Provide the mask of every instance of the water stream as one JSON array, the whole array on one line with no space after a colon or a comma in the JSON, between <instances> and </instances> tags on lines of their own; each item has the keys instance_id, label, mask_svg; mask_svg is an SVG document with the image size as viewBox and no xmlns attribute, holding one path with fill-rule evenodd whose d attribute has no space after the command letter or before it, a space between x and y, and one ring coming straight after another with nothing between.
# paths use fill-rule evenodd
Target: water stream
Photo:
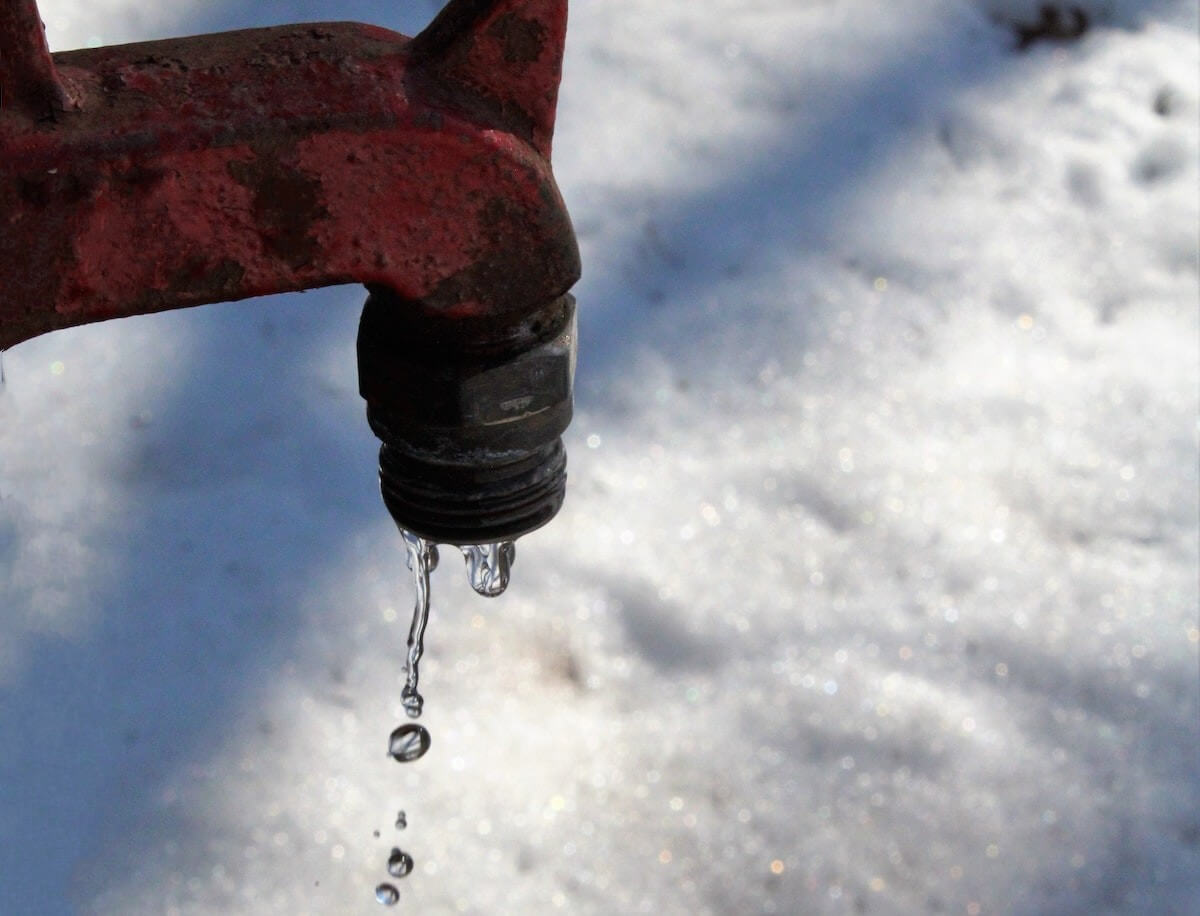
<instances>
[{"instance_id":1,"label":"water stream","mask_svg":"<svg viewBox=\"0 0 1200 916\"><path fill-rule=\"evenodd\" d=\"M409 718L416 718L421 715L424 701L419 691L419 664L424 648L424 636L429 617L430 601L430 574L437 567L439 556L436 544L406 530L401 531L406 546L408 565L414 576L415 597L414 611L407 644L406 682L401 695L402 704Z\"/></svg>"},{"instance_id":2,"label":"water stream","mask_svg":"<svg viewBox=\"0 0 1200 916\"><path fill-rule=\"evenodd\" d=\"M402 705L409 719L418 719L423 712L424 700L419 689L419 666L424 650L424 640L430 614L430 575L438 565L439 555L436 544L402 528L401 532L406 548L408 568L413 572L415 599L407 646L405 683L401 693ZM470 584L477 593L486 597L495 597L503 593L509 584L511 569L515 561L515 545L511 540L497 543L461 546ZM389 737L388 754L398 762L409 763L421 758L429 749L432 740L429 731L415 721L396 727ZM387 872L393 879L401 879L410 874L414 866L413 856L397 847L393 847L387 861ZM375 887L375 898L381 904L394 907L400 900L400 892L393 884L384 882ZM407 828L407 815L400 810L394 827L399 830Z\"/></svg>"}]
</instances>

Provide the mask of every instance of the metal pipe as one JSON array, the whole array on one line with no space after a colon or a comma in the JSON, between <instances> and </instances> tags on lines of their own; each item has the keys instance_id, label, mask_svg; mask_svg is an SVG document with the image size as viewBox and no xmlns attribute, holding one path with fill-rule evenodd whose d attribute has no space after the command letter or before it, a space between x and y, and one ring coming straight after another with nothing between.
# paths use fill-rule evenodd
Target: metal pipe
<instances>
[{"instance_id":1,"label":"metal pipe","mask_svg":"<svg viewBox=\"0 0 1200 916\"><path fill-rule=\"evenodd\" d=\"M399 524L426 537L463 545L509 540L548 521L562 502L566 466L560 436L571 416L575 302L567 293L580 274L579 249L549 162L566 28L567 0L453 0L416 39L355 22L307 24L49 54L34 0L3 0L0 15L0 74L6 94L0 124L0 350L48 331L94 321L347 282L365 283L371 291L359 333L360 385L372 427L382 440L380 472L385 503Z\"/></svg>"},{"instance_id":2,"label":"metal pipe","mask_svg":"<svg viewBox=\"0 0 1200 916\"><path fill-rule=\"evenodd\" d=\"M59 78L49 50L36 0L0 0L0 109L16 107L40 120L73 107L72 96Z\"/></svg>"},{"instance_id":3,"label":"metal pipe","mask_svg":"<svg viewBox=\"0 0 1200 916\"><path fill-rule=\"evenodd\" d=\"M24 109L0 109L0 227L0 349L54 329L104 319L349 282L389 288L403 303L452 318L517 317L562 297L579 275L578 248L548 160L565 31L566 0L453 0L416 40L372 26L347 23L297 25L68 52L31 67L44 78L56 69L77 90L78 104L49 122ZM11 30L0 36L5 61L38 60L27 21L37 6L29 1L4 7Z\"/></svg>"}]
</instances>

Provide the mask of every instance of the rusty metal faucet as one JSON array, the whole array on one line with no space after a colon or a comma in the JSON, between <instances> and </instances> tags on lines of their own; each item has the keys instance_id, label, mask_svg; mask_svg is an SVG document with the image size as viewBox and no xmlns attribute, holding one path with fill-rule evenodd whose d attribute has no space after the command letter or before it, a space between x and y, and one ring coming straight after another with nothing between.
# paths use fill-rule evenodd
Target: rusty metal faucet
<instances>
[{"instance_id":1,"label":"rusty metal faucet","mask_svg":"<svg viewBox=\"0 0 1200 916\"><path fill-rule=\"evenodd\" d=\"M468 545L510 539L544 524L558 510L566 483L561 435L570 419L575 345L573 286L580 272L577 243L549 164L566 26L567 0L452 0L415 39L355 22L302 24L50 54L35 0L0 0L0 350L52 330L113 318L351 282L369 287L358 341L360 382L372 428L382 440L380 470L385 503L400 525L432 540Z\"/></svg>"}]
</instances>

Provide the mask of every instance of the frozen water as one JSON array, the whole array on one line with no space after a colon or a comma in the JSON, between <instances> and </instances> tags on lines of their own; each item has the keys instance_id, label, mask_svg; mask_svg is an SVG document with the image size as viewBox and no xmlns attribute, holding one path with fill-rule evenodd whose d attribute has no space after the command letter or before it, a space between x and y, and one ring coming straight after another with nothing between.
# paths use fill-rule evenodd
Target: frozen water
<instances>
[{"instance_id":1,"label":"frozen water","mask_svg":"<svg viewBox=\"0 0 1200 916\"><path fill-rule=\"evenodd\" d=\"M733 914L1191 913L1200 894L1197 476L1198 58L1195 3L1085 0L1097 23L1080 41L1014 52L1012 32L991 17L1037 14L1034 0L755 0L574 2L554 165L583 246L582 339L568 498L558 519L521 542L522 576L484 608L458 574L438 583L437 649L421 662L437 683L436 743L419 766L398 766L377 747L405 712L393 689L410 585L373 482L376 445L362 418L353 347L363 291L345 287L76 329L9 349L0 450L0 912L108 916L370 912L386 853L371 831L401 805L419 822L419 868L405 880L403 905L412 913ZM412 34L433 12L434 3L320 2L169 4L41 1L55 48L304 20L356 18Z\"/></svg>"}]
</instances>

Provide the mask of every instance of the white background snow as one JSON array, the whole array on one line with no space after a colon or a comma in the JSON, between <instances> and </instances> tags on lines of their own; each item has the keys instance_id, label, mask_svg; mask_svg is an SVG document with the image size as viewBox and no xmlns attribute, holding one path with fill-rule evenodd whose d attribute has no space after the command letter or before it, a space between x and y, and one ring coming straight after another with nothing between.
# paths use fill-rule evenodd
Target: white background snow
<instances>
[{"instance_id":1,"label":"white background snow","mask_svg":"<svg viewBox=\"0 0 1200 916\"><path fill-rule=\"evenodd\" d=\"M345 287L58 332L8 351L0 400L0 914L346 914L379 912L372 895L393 842L417 858L397 911L426 914L1189 914L1200 911L1200 786L1198 782L1198 40L1195 2L1089 0L1094 26L1080 42L1014 51L1009 22L1036 18L1036 3L993 0L575 0L554 162L583 246L582 348L568 503L552 525L520 542L512 588L494 602L473 596L449 550L438 573L423 682L434 748L419 763L400 767L383 753L396 723L411 591L401 543L375 491L375 447L357 395L354 340L363 291ZM437 2L136 3L130 0L41 0L54 49L313 19L360 19L414 34L433 16Z\"/></svg>"}]
</instances>

